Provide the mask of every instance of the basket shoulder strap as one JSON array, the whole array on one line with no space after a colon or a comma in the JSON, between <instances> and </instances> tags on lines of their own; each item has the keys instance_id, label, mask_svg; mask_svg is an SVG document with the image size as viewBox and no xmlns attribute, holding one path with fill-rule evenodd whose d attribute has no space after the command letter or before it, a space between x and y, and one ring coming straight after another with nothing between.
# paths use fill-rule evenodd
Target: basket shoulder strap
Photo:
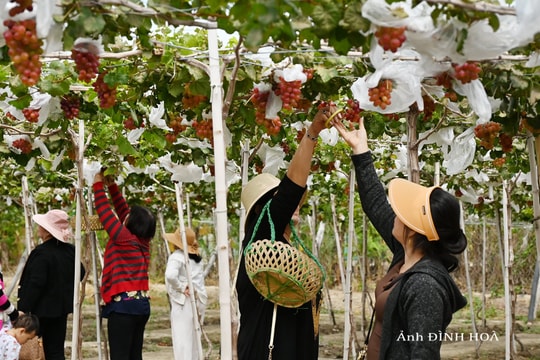
<instances>
[{"instance_id":1,"label":"basket shoulder strap","mask_svg":"<svg viewBox=\"0 0 540 360\"><path fill-rule=\"evenodd\" d=\"M293 241L292 242L298 246L300 246L305 253L314 261L321 270L323 277L323 279L326 279L326 273L324 268L320 262L319 261L300 239L296 231L293 221L291 219L290 224L290 226L292 234Z\"/></svg>"},{"instance_id":2,"label":"basket shoulder strap","mask_svg":"<svg viewBox=\"0 0 540 360\"><path fill-rule=\"evenodd\" d=\"M267 214L268 220L270 227L271 235L271 239L269 240L275 240L275 229L273 221L269 210L272 199L270 199L265 205L262 210L259 216L255 226L252 233L250 240L246 246L246 250L254 240L255 236L257 232L261 222L264 217L265 214Z\"/></svg>"}]
</instances>

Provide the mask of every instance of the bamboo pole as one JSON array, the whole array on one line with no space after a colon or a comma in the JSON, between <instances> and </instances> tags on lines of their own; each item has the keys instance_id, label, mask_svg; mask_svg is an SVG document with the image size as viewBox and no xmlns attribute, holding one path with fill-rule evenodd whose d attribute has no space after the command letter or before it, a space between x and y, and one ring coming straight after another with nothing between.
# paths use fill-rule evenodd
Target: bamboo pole
<instances>
[{"instance_id":1,"label":"bamboo pole","mask_svg":"<svg viewBox=\"0 0 540 360\"><path fill-rule=\"evenodd\" d=\"M511 298L512 292L510 278L512 263L510 252L511 253L509 229L509 215L508 188L506 180L503 180L502 197L503 219L503 227L504 265L504 275L503 282L504 280L505 306L505 359L509 360L513 358L513 349L514 345L513 338L513 328L512 313Z\"/></svg>"},{"instance_id":2,"label":"bamboo pole","mask_svg":"<svg viewBox=\"0 0 540 360\"><path fill-rule=\"evenodd\" d=\"M348 359L351 346L351 330L352 314L351 307L352 299L351 295L352 261L352 255L353 241L355 232L354 221L354 195L355 171L353 166L349 176L349 207L348 212L349 216L348 223L348 237L346 270L346 274L344 286L344 301L345 305L344 328L344 342L343 359L346 360Z\"/></svg>"},{"instance_id":3,"label":"bamboo pole","mask_svg":"<svg viewBox=\"0 0 540 360\"><path fill-rule=\"evenodd\" d=\"M239 326L239 313L236 289L233 286L232 291L232 295L234 300L231 304L231 332L232 354L232 359L237 359L237 338ZM240 201L240 210L238 235L238 250L236 262L236 266L233 280L233 284L236 284L239 268L241 263L240 259L243 249L242 244L245 234L245 225L246 217L245 208ZM241 163L241 174L242 190L248 182L248 173L250 154L250 150L249 140L248 140L242 144ZM216 257L218 251L214 251L212 257Z\"/></svg>"},{"instance_id":4,"label":"bamboo pole","mask_svg":"<svg viewBox=\"0 0 540 360\"><path fill-rule=\"evenodd\" d=\"M365 324L368 319L365 315L366 315L366 305L367 299L370 299L370 308L368 313L372 313L374 310L374 304L372 304L371 298L368 294L367 277L368 268L367 263L367 257L368 235L368 229L369 223L366 215L363 211L362 216L362 242L361 265L362 299L362 308L363 320L361 323L361 329L365 339L366 335L367 336Z\"/></svg>"},{"instance_id":5,"label":"bamboo pole","mask_svg":"<svg viewBox=\"0 0 540 360\"><path fill-rule=\"evenodd\" d=\"M192 278L186 233L186 230L184 220L182 198L182 185L179 183L175 183L175 189L179 222L179 227L182 240L183 250L187 275L191 306L193 315L192 320L197 336L197 341L199 360L203 360L204 358L201 339L202 335L198 314L194 288Z\"/></svg>"},{"instance_id":6,"label":"bamboo pole","mask_svg":"<svg viewBox=\"0 0 540 360\"><path fill-rule=\"evenodd\" d=\"M476 355L479 356L478 351L481 344L478 338L477 333L478 333L476 323L474 305L474 301L472 289L471 279L469 267L468 252L468 248L466 247L463 253L464 264L465 268L467 286L469 302L469 306L471 319L472 333L474 337L475 341L475 345ZM464 222L463 221L463 215L461 219L462 225L462 229L465 234ZM460 204L461 207L461 201Z\"/></svg>"},{"instance_id":7,"label":"bamboo pole","mask_svg":"<svg viewBox=\"0 0 540 360\"><path fill-rule=\"evenodd\" d=\"M23 175L22 182L23 208L24 208L25 224L26 231L25 235L26 247L27 254L30 254L32 248L32 244L31 240L33 232L32 229L32 211L30 211L29 206L30 206L28 192L29 194L27 177Z\"/></svg>"},{"instance_id":8,"label":"bamboo pole","mask_svg":"<svg viewBox=\"0 0 540 360\"><path fill-rule=\"evenodd\" d=\"M102 360L104 358L102 346L102 341L101 337L102 331L102 326L100 306L100 290L98 273L97 262L97 244L96 246L97 239L95 231L90 231L87 225L87 237L90 242L91 257L93 278L94 288L94 308L96 319L96 342L98 345L98 360ZM92 209L93 207L90 199L88 199L87 204L87 213L88 215L92 214ZM108 358L106 351L104 355ZM88 194L92 191L89 189Z\"/></svg>"},{"instance_id":9,"label":"bamboo pole","mask_svg":"<svg viewBox=\"0 0 540 360\"><path fill-rule=\"evenodd\" d=\"M21 256L14 277L11 282L6 292L8 298L15 288L18 283L23 271L28 257L32 249L32 241L31 241L33 232L32 229L32 221L31 217L32 213L30 205L30 201L27 178L26 176L23 176L21 182L24 214L25 220L25 250Z\"/></svg>"},{"instance_id":10,"label":"bamboo pole","mask_svg":"<svg viewBox=\"0 0 540 360\"><path fill-rule=\"evenodd\" d=\"M72 334L72 344L71 359L76 360L81 358L80 335L80 299L79 294L80 290L81 266L81 214L83 200L82 197L82 191L84 184L83 166L82 166L84 151L84 121L79 119L79 135L77 140L75 137L71 140L78 142L78 151L77 162L78 178L76 203L75 240L74 238L75 246L74 279L73 309Z\"/></svg>"},{"instance_id":11,"label":"bamboo pole","mask_svg":"<svg viewBox=\"0 0 540 360\"><path fill-rule=\"evenodd\" d=\"M538 166L540 154L540 135L534 137L529 133L527 139L527 147L529 158L529 162L531 177L533 207L534 219L533 224L536 242L536 269L540 268L540 228L539 223L540 215L539 180ZM531 322L536 318L536 312L538 305L538 297L537 295L540 289L539 276L534 276L532 284L531 296L530 300L528 321Z\"/></svg>"},{"instance_id":12,"label":"bamboo pole","mask_svg":"<svg viewBox=\"0 0 540 360\"><path fill-rule=\"evenodd\" d=\"M217 30L214 28L208 30L209 62L210 71L213 135L215 167L216 217L216 231L219 273L219 292L221 331L221 359L232 359L232 336L230 275L229 268L229 255L227 217L227 191L225 173L225 146L224 141L222 113L223 109L223 91L220 73L220 61L218 49Z\"/></svg>"},{"instance_id":13,"label":"bamboo pole","mask_svg":"<svg viewBox=\"0 0 540 360\"><path fill-rule=\"evenodd\" d=\"M342 257L341 240L339 233L337 215L335 204L335 195L330 193L330 202L332 214L332 220L333 224L334 236L336 244L336 249L338 261L338 264L340 272L340 280L342 285L342 289L345 290L345 275L344 262Z\"/></svg>"},{"instance_id":14,"label":"bamboo pole","mask_svg":"<svg viewBox=\"0 0 540 360\"><path fill-rule=\"evenodd\" d=\"M160 225L161 232L162 238L164 242L165 247L167 254L167 256L170 256L171 252L169 244L164 235L166 232L166 230L164 222L163 213L160 211L158 214L158 218Z\"/></svg>"},{"instance_id":15,"label":"bamboo pole","mask_svg":"<svg viewBox=\"0 0 540 360\"><path fill-rule=\"evenodd\" d=\"M190 203L190 193L186 193L185 198L186 196L186 207L187 225L188 227L193 229L192 222L191 212Z\"/></svg>"},{"instance_id":16,"label":"bamboo pole","mask_svg":"<svg viewBox=\"0 0 540 360\"><path fill-rule=\"evenodd\" d=\"M486 316L486 294L487 292L486 287L486 283L487 275L486 277L487 254L487 241L486 220L484 216L482 223L482 325L485 330L487 325Z\"/></svg>"}]
</instances>

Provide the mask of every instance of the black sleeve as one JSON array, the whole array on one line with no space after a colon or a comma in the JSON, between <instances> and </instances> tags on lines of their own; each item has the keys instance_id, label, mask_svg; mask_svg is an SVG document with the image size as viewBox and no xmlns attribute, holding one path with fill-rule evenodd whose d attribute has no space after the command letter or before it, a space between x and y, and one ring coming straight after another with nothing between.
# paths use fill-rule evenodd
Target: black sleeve
<instances>
[{"instance_id":1,"label":"black sleeve","mask_svg":"<svg viewBox=\"0 0 540 360\"><path fill-rule=\"evenodd\" d=\"M399 242L392 236L392 232L395 216L395 214L387 199L385 190L381 182L376 173L371 152L361 154L353 155L352 160L355 168L358 190L363 210L370 221L381 236L395 257L403 252L403 248Z\"/></svg>"}]
</instances>

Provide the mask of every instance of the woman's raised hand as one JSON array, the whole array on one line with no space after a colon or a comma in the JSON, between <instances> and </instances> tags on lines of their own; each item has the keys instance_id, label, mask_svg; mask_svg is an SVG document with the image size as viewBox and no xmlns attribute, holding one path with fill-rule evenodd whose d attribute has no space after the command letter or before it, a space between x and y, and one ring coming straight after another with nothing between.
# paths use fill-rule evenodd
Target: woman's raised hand
<instances>
[{"instance_id":1,"label":"woman's raised hand","mask_svg":"<svg viewBox=\"0 0 540 360\"><path fill-rule=\"evenodd\" d=\"M358 154L363 153L369 151L368 143L367 134L364 124L364 120L362 117L359 122L359 128L354 130L349 130L345 127L340 119L335 118L331 120L331 124L335 127L338 132L345 141L351 148L354 154Z\"/></svg>"},{"instance_id":2,"label":"woman's raised hand","mask_svg":"<svg viewBox=\"0 0 540 360\"><path fill-rule=\"evenodd\" d=\"M327 128L327 124L332 115L338 111L338 108L333 104L329 104L319 109L319 110L315 116L310 128L311 131L309 133L314 136L318 136L319 132L326 128Z\"/></svg>"}]
</instances>

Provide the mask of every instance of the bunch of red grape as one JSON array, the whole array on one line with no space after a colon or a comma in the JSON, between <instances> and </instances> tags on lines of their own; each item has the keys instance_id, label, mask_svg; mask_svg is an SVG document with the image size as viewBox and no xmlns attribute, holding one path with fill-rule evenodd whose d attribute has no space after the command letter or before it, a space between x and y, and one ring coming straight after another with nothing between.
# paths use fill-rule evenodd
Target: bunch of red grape
<instances>
[{"instance_id":1,"label":"bunch of red grape","mask_svg":"<svg viewBox=\"0 0 540 360\"><path fill-rule=\"evenodd\" d=\"M513 137L507 133L501 132L499 135L499 142L502 148L502 151L508 153L512 151L513 145Z\"/></svg>"},{"instance_id":2,"label":"bunch of red grape","mask_svg":"<svg viewBox=\"0 0 540 360\"><path fill-rule=\"evenodd\" d=\"M23 138L19 138L19 139L14 140L12 144L13 147L18 149L24 154L29 154L32 150L32 145L28 140Z\"/></svg>"},{"instance_id":3,"label":"bunch of red grape","mask_svg":"<svg viewBox=\"0 0 540 360\"><path fill-rule=\"evenodd\" d=\"M324 108L327 107L335 106L335 103L333 101L329 101L321 100L318 105L317 108L319 110Z\"/></svg>"},{"instance_id":4,"label":"bunch of red grape","mask_svg":"<svg viewBox=\"0 0 540 360\"><path fill-rule=\"evenodd\" d=\"M378 39L378 42L385 51L389 50L392 52L396 52L401 46L406 39L406 37L404 33L406 29L405 27L394 28L390 27L379 27L375 34Z\"/></svg>"},{"instance_id":5,"label":"bunch of red grape","mask_svg":"<svg viewBox=\"0 0 540 360\"><path fill-rule=\"evenodd\" d=\"M435 102L431 97L427 95L423 95L424 109L423 113L424 115L423 119L424 121L428 121L431 119L436 108L436 106Z\"/></svg>"},{"instance_id":6,"label":"bunch of red grape","mask_svg":"<svg viewBox=\"0 0 540 360\"><path fill-rule=\"evenodd\" d=\"M374 105L379 107L383 110L385 110L387 106L391 104L391 95L393 84L391 80L387 79L382 79L379 83L377 87L371 88L368 91L369 99Z\"/></svg>"},{"instance_id":7,"label":"bunch of red grape","mask_svg":"<svg viewBox=\"0 0 540 360\"><path fill-rule=\"evenodd\" d=\"M457 101L457 95L453 89L452 78L449 74L448 72L444 72L437 75L436 80L437 85L441 86L447 90L444 96L454 102Z\"/></svg>"},{"instance_id":8,"label":"bunch of red grape","mask_svg":"<svg viewBox=\"0 0 540 360\"><path fill-rule=\"evenodd\" d=\"M313 78L315 70L311 68L312 69L303 69L303 73L306 75L307 79L307 80L311 80Z\"/></svg>"},{"instance_id":9,"label":"bunch of red grape","mask_svg":"<svg viewBox=\"0 0 540 360\"><path fill-rule=\"evenodd\" d=\"M192 125L195 130L197 137L201 138L202 139L206 139L213 140L213 128L212 119L203 119L203 120L196 121L198 120L193 121Z\"/></svg>"},{"instance_id":10,"label":"bunch of red grape","mask_svg":"<svg viewBox=\"0 0 540 360\"><path fill-rule=\"evenodd\" d=\"M474 130L476 137L480 139L480 145L489 150L493 148L495 139L497 138L500 131L501 131L502 127L500 123L490 121L486 123L477 125Z\"/></svg>"},{"instance_id":11,"label":"bunch of red grape","mask_svg":"<svg viewBox=\"0 0 540 360\"><path fill-rule=\"evenodd\" d=\"M123 123L125 129L128 130L134 130L138 128L139 127L138 124L136 124L132 116L130 116L124 120Z\"/></svg>"},{"instance_id":12,"label":"bunch of red grape","mask_svg":"<svg viewBox=\"0 0 540 360\"><path fill-rule=\"evenodd\" d=\"M505 164L506 160L506 158L504 157L498 157L500 158L495 158L492 162L495 167L501 167Z\"/></svg>"},{"instance_id":13,"label":"bunch of red grape","mask_svg":"<svg viewBox=\"0 0 540 360\"><path fill-rule=\"evenodd\" d=\"M91 51L87 51L84 49L78 50L80 49L72 48L71 58L75 61L76 68L79 74L78 79L85 82L90 82L94 79L98 72L100 56Z\"/></svg>"},{"instance_id":14,"label":"bunch of red grape","mask_svg":"<svg viewBox=\"0 0 540 360\"><path fill-rule=\"evenodd\" d=\"M182 124L182 119L181 115L177 115L169 119L169 126L172 130L165 135L166 140L170 143L174 143L176 141L178 134L185 130L187 126Z\"/></svg>"},{"instance_id":15,"label":"bunch of red grape","mask_svg":"<svg viewBox=\"0 0 540 360\"><path fill-rule=\"evenodd\" d=\"M291 149L290 148L289 144L285 141L282 141L280 144L280 146L285 154L289 154Z\"/></svg>"},{"instance_id":16,"label":"bunch of red grape","mask_svg":"<svg viewBox=\"0 0 540 360\"><path fill-rule=\"evenodd\" d=\"M21 111L26 119L27 120L32 123L36 123L38 122L39 114L39 109L36 109L26 108Z\"/></svg>"},{"instance_id":17,"label":"bunch of red grape","mask_svg":"<svg viewBox=\"0 0 540 360\"><path fill-rule=\"evenodd\" d=\"M43 43L37 36L35 19L28 19L19 21L9 20L5 20L4 24L7 28L3 35L9 49L8 54L12 61L16 70L20 76L22 83L28 86L34 86L39 80L42 66L39 55L43 52L41 47Z\"/></svg>"},{"instance_id":18,"label":"bunch of red grape","mask_svg":"<svg viewBox=\"0 0 540 360\"><path fill-rule=\"evenodd\" d=\"M281 98L282 102L282 108L286 110L291 110L298 106L298 102L301 97L301 90L302 82L299 80L291 81L287 81L282 77L280 77L275 92L275 94Z\"/></svg>"},{"instance_id":19,"label":"bunch of red grape","mask_svg":"<svg viewBox=\"0 0 540 360\"><path fill-rule=\"evenodd\" d=\"M177 134L181 133L183 131L187 128L187 126L182 124L183 119L181 115L177 115L173 117L172 117L169 122L169 127L171 127L174 133Z\"/></svg>"},{"instance_id":20,"label":"bunch of red grape","mask_svg":"<svg viewBox=\"0 0 540 360\"><path fill-rule=\"evenodd\" d=\"M78 96L74 95L67 95L62 98L60 103L62 111L63 111L66 118L70 120L71 120L78 117L80 109L81 101L81 100Z\"/></svg>"},{"instance_id":21,"label":"bunch of red grape","mask_svg":"<svg viewBox=\"0 0 540 360\"><path fill-rule=\"evenodd\" d=\"M276 118L270 119L265 119L262 125L264 126L268 135L276 135L280 132L282 124L281 119L279 116L274 117Z\"/></svg>"},{"instance_id":22,"label":"bunch of red grape","mask_svg":"<svg viewBox=\"0 0 540 360\"><path fill-rule=\"evenodd\" d=\"M259 88L254 88L251 95L250 100L255 107L255 116L257 124L261 124L264 122L266 114L266 108L270 92L268 91L261 92Z\"/></svg>"},{"instance_id":23,"label":"bunch of red grape","mask_svg":"<svg viewBox=\"0 0 540 360\"><path fill-rule=\"evenodd\" d=\"M24 12L25 10L32 11L33 7L32 0L10 0L10 2L19 4L9 10L9 16L12 17Z\"/></svg>"},{"instance_id":24,"label":"bunch of red grape","mask_svg":"<svg viewBox=\"0 0 540 360\"><path fill-rule=\"evenodd\" d=\"M473 80L478 79L481 69L477 62L465 62L463 65L453 64L453 66L455 73L455 78L465 84L469 83Z\"/></svg>"},{"instance_id":25,"label":"bunch of red grape","mask_svg":"<svg viewBox=\"0 0 540 360\"><path fill-rule=\"evenodd\" d=\"M184 94L182 98L182 103L184 108L187 109L192 109L196 108L203 102L207 99L207 97L203 95L185 94Z\"/></svg>"},{"instance_id":26,"label":"bunch of red grape","mask_svg":"<svg viewBox=\"0 0 540 360\"><path fill-rule=\"evenodd\" d=\"M116 87L110 87L104 80L105 75L106 77L107 72L101 72L93 85L94 89L98 95L100 103L100 107L104 109L110 108L114 106L116 102Z\"/></svg>"},{"instance_id":27,"label":"bunch of red grape","mask_svg":"<svg viewBox=\"0 0 540 360\"><path fill-rule=\"evenodd\" d=\"M168 143L173 144L177 139L177 134L171 131L170 131L165 134L165 139Z\"/></svg>"},{"instance_id":28,"label":"bunch of red grape","mask_svg":"<svg viewBox=\"0 0 540 360\"><path fill-rule=\"evenodd\" d=\"M347 104L345 108L345 112L343 115L344 118L351 122L358 123L360 122L361 114L362 110L360 107L360 103L355 99L347 99Z\"/></svg>"}]
</instances>

